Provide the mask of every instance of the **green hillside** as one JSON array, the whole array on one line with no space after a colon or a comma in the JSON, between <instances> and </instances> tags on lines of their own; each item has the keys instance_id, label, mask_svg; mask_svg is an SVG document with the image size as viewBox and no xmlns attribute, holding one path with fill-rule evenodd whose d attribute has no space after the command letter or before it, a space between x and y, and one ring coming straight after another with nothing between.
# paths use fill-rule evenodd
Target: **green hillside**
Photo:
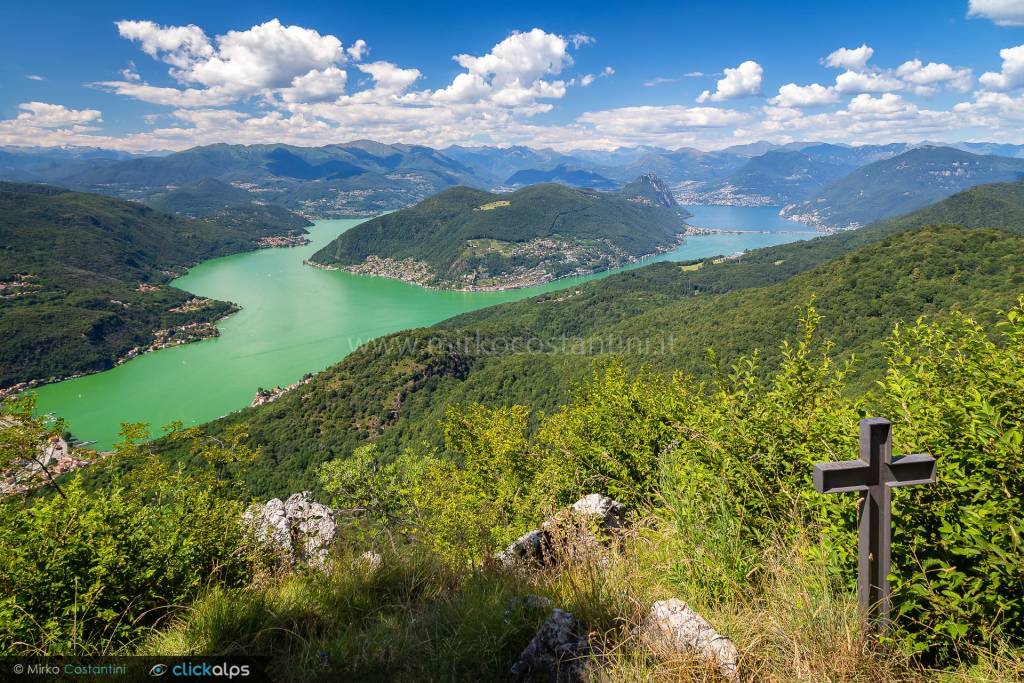
<instances>
[{"instance_id":1,"label":"green hillside","mask_svg":"<svg viewBox=\"0 0 1024 683\"><path fill-rule=\"evenodd\" d=\"M451 188L411 208L378 217L349 230L312 257L313 262L374 274L394 276L432 286L498 288L534 284L559 277L608 269L675 244L683 228L684 213L675 207L665 206L660 193L654 192L650 201L640 201L640 186L632 187L627 194L607 193L549 184L528 187L511 194L496 194L464 187Z\"/></svg>"},{"instance_id":2,"label":"green hillside","mask_svg":"<svg viewBox=\"0 0 1024 683\"><path fill-rule=\"evenodd\" d=\"M866 225L874 221L910 212L962 190L981 184L1016 180L1024 177L1024 160L1004 157L978 155L947 147L921 147L892 158L878 161L858 169L813 197L785 208L784 213L787 217L830 229L843 229Z\"/></svg>"},{"instance_id":3,"label":"green hillside","mask_svg":"<svg viewBox=\"0 0 1024 683\"><path fill-rule=\"evenodd\" d=\"M706 348L718 348L724 363L755 348L771 349L791 333L795 307L816 296L823 332L835 339L840 356L862 358L852 382L856 390L868 387L881 374L881 341L896 322L960 307L990 311L1009 304L1024 288L1024 182L975 187L915 213L858 230L749 252L739 259L693 264L658 263L593 282L569 292L558 292L464 314L427 329L403 332L369 343L315 379L309 388L228 420L251 422L254 436L267 445L267 460L246 470L245 478L256 492L271 493L310 484L304 473L311 464L348 452L369 439L375 439L391 454L422 439L436 441L436 425L447 405L470 402L523 403L545 410L564 400L573 384L588 376L596 356L620 352L632 366L646 365L664 373L680 367L705 377L712 369L705 361ZM934 216L966 227L925 227Z\"/></svg>"},{"instance_id":4,"label":"green hillside","mask_svg":"<svg viewBox=\"0 0 1024 683\"><path fill-rule=\"evenodd\" d=\"M190 218L205 220L246 231L256 237L290 234L304 234L310 221L284 208L259 199L255 194L213 178L206 178L150 199L147 203L156 209Z\"/></svg>"},{"instance_id":5,"label":"green hillside","mask_svg":"<svg viewBox=\"0 0 1024 683\"><path fill-rule=\"evenodd\" d=\"M718 349L723 364L755 349L772 349L793 333L796 307L814 298L822 317L821 332L836 341L839 358L860 357L852 386L864 389L882 373L882 342L896 323L957 308L988 311L1009 306L1024 288L1024 236L1003 231L946 226L923 228L882 239L774 285L742 289L718 295L703 292L700 273L668 262L610 277L567 295L562 292L461 316L433 328L403 332L369 343L315 378L311 384L261 409L243 411L212 426L216 432L233 422L247 422L253 439L264 446L264 458L238 472L257 495L278 494L312 485L310 468L373 439L391 455L423 441L437 444L437 425L447 406L473 402L505 404L524 403L545 410L565 400L571 386L589 376L594 361L609 354L621 355L628 367L647 366L662 374L681 369L706 377L712 370L704 358L707 348Z\"/></svg>"},{"instance_id":6,"label":"green hillside","mask_svg":"<svg viewBox=\"0 0 1024 683\"><path fill-rule=\"evenodd\" d=\"M1016 184L972 190L921 213L859 231L755 253L744 259L653 266L377 340L277 400L196 429L179 431L150 446L134 444L130 427L112 460L63 479L63 493L11 501L20 514L0 516L0 536L14 551L1 556L11 587L0 629L14 652L67 641L145 655L264 654L282 680L306 680L310 661L320 678L501 679L550 610L519 607L524 595L539 595L585 620L598 673L612 680L690 679L695 665L635 637L652 601L678 595L735 642L743 677L856 681L1018 680L1023 670L1020 457L1024 379L1019 362L1024 331L1024 226ZM856 604L856 497L814 495L810 480L811 464L855 454L857 421L866 414L892 417L896 452L931 452L938 462L937 482L893 494L900 530L893 535L894 614L883 646L866 630ZM248 545L239 518L246 501L308 489L339 510L333 572L288 571ZM608 495L626 505L626 530L606 533L543 521L591 491ZM503 567L495 552L534 527L552 530L551 562ZM38 580L63 567L98 587L85 593ZM88 615L73 625L40 618L56 608ZM935 214L979 227L915 224ZM31 450L49 435L41 426L35 439L8 440ZM1003 200L997 213L984 198ZM1011 230L980 227L991 220Z\"/></svg>"},{"instance_id":7,"label":"green hillside","mask_svg":"<svg viewBox=\"0 0 1024 683\"><path fill-rule=\"evenodd\" d=\"M214 301L199 310L179 313L171 311L192 297L187 293L164 285L175 274L202 260L254 248L250 230L175 217L135 203L45 186L0 183L0 350L0 388L24 381L106 369L131 348L150 344L154 330L214 320L231 310L230 304ZM140 283L153 285L155 289L140 292Z\"/></svg>"}]
</instances>

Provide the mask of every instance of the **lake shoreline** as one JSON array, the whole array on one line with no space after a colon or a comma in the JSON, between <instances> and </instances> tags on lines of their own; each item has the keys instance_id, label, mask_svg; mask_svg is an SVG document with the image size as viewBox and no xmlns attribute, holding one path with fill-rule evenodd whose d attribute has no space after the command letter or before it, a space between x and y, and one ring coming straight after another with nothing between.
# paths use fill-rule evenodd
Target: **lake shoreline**
<instances>
[{"instance_id":1,"label":"lake shoreline","mask_svg":"<svg viewBox=\"0 0 1024 683\"><path fill-rule=\"evenodd\" d=\"M788 231L793 223L769 223L747 208L745 215L732 222L696 215L692 223L722 227L730 232L693 235L674 251L643 258L622 268L582 277L566 277L535 287L501 291L456 291L449 289L429 289L388 278L355 276L343 271L330 272L304 266L304 261L359 220L323 220L310 230L311 245L281 249L262 249L205 261L169 284L197 297L237 303L242 310L216 322L222 336L202 344L187 343L156 353L144 353L123 365L35 388L39 414L53 413L66 419L69 428L79 439L95 441L101 451L116 442L121 423L134 422L160 425L179 420L187 426L198 425L248 407L259 387L289 387L309 373L316 373L339 362L364 343L401 330L429 327L457 315L491 306L566 289L655 262L691 262L802 239L810 235L739 232L751 226L773 226Z\"/></svg>"},{"instance_id":2,"label":"lake shoreline","mask_svg":"<svg viewBox=\"0 0 1024 683\"><path fill-rule=\"evenodd\" d=\"M348 266L320 263L307 258L303 264L321 270L346 272L350 274L389 279L411 284L428 290L456 292L504 292L546 285L576 277L584 277L606 273L653 258L677 249L686 242L686 237L692 234L711 234L707 233L691 233L689 229L677 234L673 243L657 248L654 252L638 256L628 256L608 268L592 269L583 269L555 277L546 272L538 272L533 277L529 277L532 271L522 274L513 283L476 286L472 285L459 287L430 284L426 278L433 278L423 263L417 262L406 264L405 271L410 274L405 276L390 274L396 270L402 270L406 261L413 262L412 258L401 261L385 259L372 255L360 264ZM371 262L370 258L375 258L377 262Z\"/></svg>"}]
</instances>

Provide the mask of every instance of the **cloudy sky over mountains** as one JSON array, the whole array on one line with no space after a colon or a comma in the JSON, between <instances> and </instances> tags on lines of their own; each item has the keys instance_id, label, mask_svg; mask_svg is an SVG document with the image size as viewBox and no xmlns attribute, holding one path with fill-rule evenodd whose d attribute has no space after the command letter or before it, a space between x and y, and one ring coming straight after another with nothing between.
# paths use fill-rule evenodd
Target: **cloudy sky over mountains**
<instances>
[{"instance_id":1,"label":"cloudy sky over mountains","mask_svg":"<svg viewBox=\"0 0 1024 683\"><path fill-rule=\"evenodd\" d=\"M541 4L508 10L455 3L337 9L259 6L217 8L210 3L180 3L170 10L125 3L81 7L71 4L42 13L28 6L8 11L13 20L5 23L0 74L0 145L90 145L132 150L180 149L211 142L325 144L361 138L442 146L453 144L528 144L535 147L604 148L639 144L712 148L763 139L781 142L808 139L850 143L965 139L1024 143L1024 0L957 0L948 2L845 3L840 7L799 8L776 3L681 3L670 9L644 1L611 8L589 5L556 9Z\"/></svg>"}]
</instances>

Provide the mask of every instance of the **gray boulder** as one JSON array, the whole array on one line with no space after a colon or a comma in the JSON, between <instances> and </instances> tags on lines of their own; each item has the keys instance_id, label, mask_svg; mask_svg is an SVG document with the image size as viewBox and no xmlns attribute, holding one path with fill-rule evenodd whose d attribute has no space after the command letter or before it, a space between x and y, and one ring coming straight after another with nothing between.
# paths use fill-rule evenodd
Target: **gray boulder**
<instances>
[{"instance_id":1,"label":"gray boulder","mask_svg":"<svg viewBox=\"0 0 1024 683\"><path fill-rule=\"evenodd\" d=\"M325 568L331 547L337 532L336 511L313 500L311 492L306 491L291 495L286 501L273 499L264 504L253 504L245 512L243 518L254 530L258 540L281 555L291 565L306 564L318 568Z\"/></svg>"},{"instance_id":2,"label":"gray boulder","mask_svg":"<svg viewBox=\"0 0 1024 683\"><path fill-rule=\"evenodd\" d=\"M549 531L538 529L529 532L512 542L505 550L498 553L496 557L499 562L507 566L523 563L541 565L547 564L552 561L551 537Z\"/></svg>"},{"instance_id":3,"label":"gray boulder","mask_svg":"<svg viewBox=\"0 0 1024 683\"><path fill-rule=\"evenodd\" d=\"M620 528L625 523L625 505L600 494L594 493L586 496L575 502L571 507L571 513L576 516L591 521L597 521L603 528L608 529Z\"/></svg>"},{"instance_id":4,"label":"gray boulder","mask_svg":"<svg viewBox=\"0 0 1024 683\"><path fill-rule=\"evenodd\" d=\"M514 681L529 681L559 683L580 683L589 679L588 674L591 651L586 627L571 613L555 608L550 616L540 628L513 666L510 673Z\"/></svg>"},{"instance_id":5,"label":"gray boulder","mask_svg":"<svg viewBox=\"0 0 1024 683\"><path fill-rule=\"evenodd\" d=\"M657 649L663 649L682 654L703 658L714 664L723 677L731 681L738 681L738 653L732 641L719 633L699 614L679 599L654 602L644 624L642 634L646 642Z\"/></svg>"},{"instance_id":6,"label":"gray boulder","mask_svg":"<svg viewBox=\"0 0 1024 683\"><path fill-rule=\"evenodd\" d=\"M532 530L514 541L503 551L497 554L496 559L505 566L526 565L550 566L562 560L596 555L600 555L602 541L592 533L594 523L603 530L613 530L621 528L625 522L625 506L609 497L594 493L583 497L566 510L561 511L544 521L539 529Z\"/></svg>"}]
</instances>

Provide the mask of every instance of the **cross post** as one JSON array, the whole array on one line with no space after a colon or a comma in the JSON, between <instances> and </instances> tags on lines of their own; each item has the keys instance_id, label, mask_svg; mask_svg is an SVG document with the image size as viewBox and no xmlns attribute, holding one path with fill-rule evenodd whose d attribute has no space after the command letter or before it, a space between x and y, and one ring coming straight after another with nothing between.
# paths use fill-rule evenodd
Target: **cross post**
<instances>
[{"instance_id":1,"label":"cross post","mask_svg":"<svg viewBox=\"0 0 1024 683\"><path fill-rule=\"evenodd\" d=\"M859 492L861 496L859 519L859 570L858 587L859 603L870 622L882 627L888 624L891 605L891 589L888 578L891 564L891 509L892 487L935 483L936 461L930 454L916 454L892 458L891 422L883 417L860 420L859 460L816 464L813 472L814 486L819 493Z\"/></svg>"}]
</instances>

